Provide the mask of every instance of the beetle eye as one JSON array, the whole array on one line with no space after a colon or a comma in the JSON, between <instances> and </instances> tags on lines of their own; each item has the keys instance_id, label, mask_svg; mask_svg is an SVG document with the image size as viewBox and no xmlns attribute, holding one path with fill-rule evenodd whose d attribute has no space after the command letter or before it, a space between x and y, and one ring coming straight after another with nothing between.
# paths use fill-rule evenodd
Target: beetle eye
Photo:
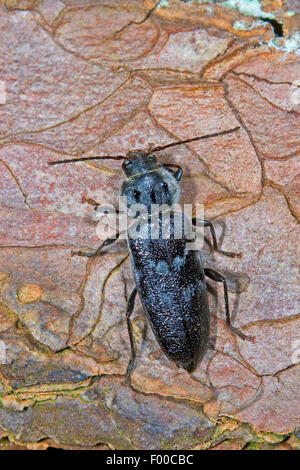
<instances>
[{"instance_id":1,"label":"beetle eye","mask_svg":"<svg viewBox=\"0 0 300 470\"><path fill-rule=\"evenodd\" d=\"M123 166L127 168L132 164L131 160L124 160L123 165Z\"/></svg>"},{"instance_id":2,"label":"beetle eye","mask_svg":"<svg viewBox=\"0 0 300 470\"><path fill-rule=\"evenodd\" d=\"M165 182L162 183L162 187L167 193L168 189L168 184Z\"/></svg>"},{"instance_id":3,"label":"beetle eye","mask_svg":"<svg viewBox=\"0 0 300 470\"><path fill-rule=\"evenodd\" d=\"M140 200L139 199L140 193L141 195L140 191L136 190L134 190L133 195L136 201Z\"/></svg>"}]
</instances>

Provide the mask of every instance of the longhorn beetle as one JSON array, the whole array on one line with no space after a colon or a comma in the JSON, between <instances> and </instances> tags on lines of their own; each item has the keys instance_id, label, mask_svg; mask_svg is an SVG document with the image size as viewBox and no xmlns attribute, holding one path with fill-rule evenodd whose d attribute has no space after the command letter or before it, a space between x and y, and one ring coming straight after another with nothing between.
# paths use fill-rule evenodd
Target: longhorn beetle
<instances>
[{"instance_id":1,"label":"longhorn beetle","mask_svg":"<svg viewBox=\"0 0 300 470\"><path fill-rule=\"evenodd\" d=\"M128 377L134 365L136 350L130 317L133 313L136 295L138 293L145 313L160 347L167 357L181 367L191 372L199 360L203 357L208 345L210 325L209 310L205 276L215 281L223 283L226 318L227 325L243 339L250 339L231 325L226 278L214 270L203 267L199 250L188 250L186 236L175 240L171 222L170 238L164 240L160 231L157 240L140 236L134 239L127 234L127 242L130 255L132 269L136 285L128 300L126 316L131 349L131 357L127 370ZM165 204L172 206L179 201L180 183L183 172L181 166L170 164L160 164L154 154L170 147L232 133L240 128L235 128L212 134L205 135L156 147L148 151L139 150L129 151L126 155L86 157L47 162L52 165L90 160L107 159L123 160L122 168L127 178L122 184L121 195L127 197L127 208L136 203L144 204L149 212L152 204ZM71 254L90 257L100 255L103 248L112 244L119 238L121 233L117 232L114 237L104 241L95 253L76 252ZM202 220L203 225L210 228L214 250L231 257L240 255L219 250L214 227L210 221ZM140 222L140 232L148 232L151 225L151 218L147 217ZM97 208L101 205L90 198L85 201ZM193 217L192 223L195 227L197 222Z\"/></svg>"}]
</instances>

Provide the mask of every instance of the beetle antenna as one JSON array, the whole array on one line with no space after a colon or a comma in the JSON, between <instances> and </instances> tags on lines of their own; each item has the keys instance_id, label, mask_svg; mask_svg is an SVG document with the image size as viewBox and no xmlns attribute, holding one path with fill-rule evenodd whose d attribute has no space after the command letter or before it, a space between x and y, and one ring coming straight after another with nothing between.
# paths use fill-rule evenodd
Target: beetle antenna
<instances>
[{"instance_id":1,"label":"beetle antenna","mask_svg":"<svg viewBox=\"0 0 300 470\"><path fill-rule=\"evenodd\" d=\"M240 126L227 130L215 133L200 136L193 138L175 142L162 146L155 147L155 148L148 152L148 154L155 152L161 151L167 148L173 147L179 145L193 142L198 141L204 139L211 138L228 134L232 133L240 129ZM67 159L56 161L51 161L47 163L50 165L55 165L69 163L74 163L83 161L100 160L123 160L127 158L126 156L120 155L114 156L101 156L83 157L77 158Z\"/></svg>"},{"instance_id":2,"label":"beetle antenna","mask_svg":"<svg viewBox=\"0 0 300 470\"><path fill-rule=\"evenodd\" d=\"M50 165L55 165L69 163L73 163L82 161L95 160L106 160L111 159L118 160L122 160L126 158L125 156L118 155L116 156L101 156L85 157L69 159L62 160L56 161L54 161L46 162Z\"/></svg>"},{"instance_id":3,"label":"beetle antenna","mask_svg":"<svg viewBox=\"0 0 300 470\"><path fill-rule=\"evenodd\" d=\"M193 142L198 141L204 139L215 137L232 133L240 129L240 126L237 126L237 127L227 130L215 133L204 135L197 137L180 141L175 142L162 146L160 146L156 147L149 152L150 153L161 151L167 148L172 147L179 145Z\"/></svg>"}]
</instances>

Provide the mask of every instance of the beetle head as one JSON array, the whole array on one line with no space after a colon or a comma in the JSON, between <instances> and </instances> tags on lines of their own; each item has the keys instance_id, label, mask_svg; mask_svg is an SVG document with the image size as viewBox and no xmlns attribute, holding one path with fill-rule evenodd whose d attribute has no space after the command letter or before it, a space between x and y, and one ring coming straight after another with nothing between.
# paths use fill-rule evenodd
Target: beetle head
<instances>
[{"instance_id":1,"label":"beetle head","mask_svg":"<svg viewBox=\"0 0 300 470\"><path fill-rule=\"evenodd\" d=\"M150 153L147 153L141 150L134 150L128 152L124 161L122 165L122 168L125 174L128 178L141 174L147 173L152 171L158 169L159 165L158 165L156 156Z\"/></svg>"}]
</instances>

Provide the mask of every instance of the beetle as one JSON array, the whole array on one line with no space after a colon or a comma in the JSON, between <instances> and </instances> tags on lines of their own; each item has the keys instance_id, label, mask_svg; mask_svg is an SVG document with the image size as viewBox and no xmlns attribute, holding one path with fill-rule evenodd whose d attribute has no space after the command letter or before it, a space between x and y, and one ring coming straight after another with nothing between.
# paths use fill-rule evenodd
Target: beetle
<instances>
[{"instance_id":1,"label":"beetle","mask_svg":"<svg viewBox=\"0 0 300 470\"><path fill-rule=\"evenodd\" d=\"M227 285L225 277L213 269L203 268L200 251L187 249L187 240L185 236L177 240L174 236L174 214L171 214L170 235L166 240L161 234L162 214L159 211L159 236L155 239L141 235L151 228L150 208L153 204L173 206L179 201L180 183L183 173L182 168L178 165L160 163L154 154L167 148L235 132L239 127L188 139L153 148L148 151L140 150L129 151L126 155L86 157L47 162L52 165L90 160L107 159L123 160L122 168L126 177L121 188L121 195L126 196L128 210L133 204L140 203L146 207L149 215L139 220L140 235L132 239L127 233L127 243L136 286L129 297L127 306L126 317L131 349L131 358L127 368L127 377L131 373L136 356L136 348L133 336L131 317L134 310L135 300L138 293L146 316L161 349L169 360L173 361L180 367L191 373L205 353L208 346L210 330L210 317L205 276L223 284L224 299L227 325L243 339L251 339L231 325ZM203 225L210 228L214 250L231 257L240 256L239 254L224 251L219 249L214 228L210 220L202 220ZM71 252L80 256L97 256L102 253L102 249L118 240L120 234L117 232L114 237L106 239L94 253ZM84 200L96 209L101 205L92 199ZM194 217L191 222L194 228L198 222Z\"/></svg>"}]
</instances>

